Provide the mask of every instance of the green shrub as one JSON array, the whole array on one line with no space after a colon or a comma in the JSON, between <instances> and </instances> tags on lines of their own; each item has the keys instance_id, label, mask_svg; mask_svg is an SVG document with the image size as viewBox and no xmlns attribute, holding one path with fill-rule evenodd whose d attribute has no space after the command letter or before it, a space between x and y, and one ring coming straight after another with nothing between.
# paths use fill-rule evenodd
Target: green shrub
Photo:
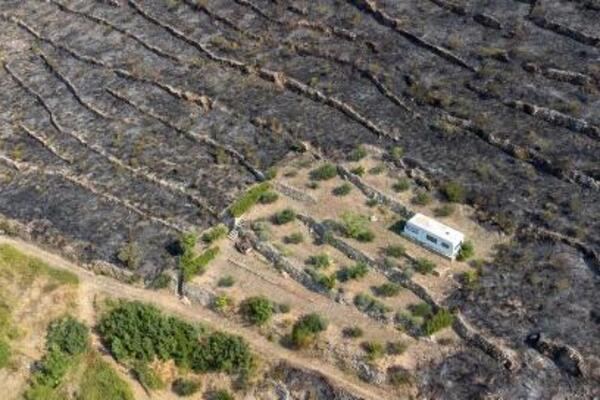
<instances>
[{"instance_id":1,"label":"green shrub","mask_svg":"<svg viewBox=\"0 0 600 400\"><path fill-rule=\"evenodd\" d=\"M378 200L374 198L371 198L366 201L366 205L371 208L377 206L379 204Z\"/></svg>"},{"instance_id":2,"label":"green shrub","mask_svg":"<svg viewBox=\"0 0 600 400\"><path fill-rule=\"evenodd\" d=\"M467 241L462 244L462 245L458 255L456 259L459 261L464 261L470 258L474 255L474 246L472 242L471 241Z\"/></svg>"},{"instance_id":3,"label":"green shrub","mask_svg":"<svg viewBox=\"0 0 600 400\"><path fill-rule=\"evenodd\" d=\"M376 318L384 317L387 312L391 311L391 308L368 294L360 293L355 296L354 301L355 306L360 310Z\"/></svg>"},{"instance_id":4,"label":"green shrub","mask_svg":"<svg viewBox=\"0 0 600 400\"><path fill-rule=\"evenodd\" d=\"M420 191L413 197L412 202L417 205L425 206L431 203L431 199L430 195L426 192L424 191Z\"/></svg>"},{"instance_id":5,"label":"green shrub","mask_svg":"<svg viewBox=\"0 0 600 400\"><path fill-rule=\"evenodd\" d=\"M306 262L309 265L317 269L323 269L328 268L331 264L331 259L327 254L321 253L322 254L313 255L308 258Z\"/></svg>"},{"instance_id":6,"label":"green shrub","mask_svg":"<svg viewBox=\"0 0 600 400\"><path fill-rule=\"evenodd\" d=\"M385 255L389 257L399 258L403 257L406 253L406 252L405 248L401 245L388 245L384 250Z\"/></svg>"},{"instance_id":7,"label":"green shrub","mask_svg":"<svg viewBox=\"0 0 600 400\"><path fill-rule=\"evenodd\" d=\"M277 177L277 174L278 172L276 167L269 167L265 173L265 179L267 180L271 180Z\"/></svg>"},{"instance_id":8,"label":"green shrub","mask_svg":"<svg viewBox=\"0 0 600 400\"><path fill-rule=\"evenodd\" d=\"M328 323L324 318L317 314L309 314L302 317L295 323L292 330L291 339L292 343L297 347L305 347L310 344L313 343L316 338L317 334L327 329Z\"/></svg>"},{"instance_id":9,"label":"green shrub","mask_svg":"<svg viewBox=\"0 0 600 400\"><path fill-rule=\"evenodd\" d=\"M354 265L349 267L345 267L338 271L337 275L339 280L343 282L355 279L359 279L363 277L367 274L369 269L366 263L363 262L359 262Z\"/></svg>"},{"instance_id":10,"label":"green shrub","mask_svg":"<svg viewBox=\"0 0 600 400\"><path fill-rule=\"evenodd\" d=\"M229 207L229 210L232 215L237 218L241 216L257 203L263 194L272 188L268 182L263 182L253 187L248 190Z\"/></svg>"},{"instance_id":11,"label":"green shrub","mask_svg":"<svg viewBox=\"0 0 600 400\"><path fill-rule=\"evenodd\" d=\"M210 400L235 400L232 394L225 390L217 390L210 398Z\"/></svg>"},{"instance_id":12,"label":"green shrub","mask_svg":"<svg viewBox=\"0 0 600 400\"><path fill-rule=\"evenodd\" d=\"M400 178L402 179L398 179L392 186L392 189L396 192L402 192L407 191L410 187L410 183L408 179L406 178Z\"/></svg>"},{"instance_id":13,"label":"green shrub","mask_svg":"<svg viewBox=\"0 0 600 400\"><path fill-rule=\"evenodd\" d=\"M375 342L372 341L368 342L362 342L361 346L366 353L368 361L373 361L380 358L384 356L385 352L384 347L380 342Z\"/></svg>"},{"instance_id":14,"label":"green shrub","mask_svg":"<svg viewBox=\"0 0 600 400\"><path fill-rule=\"evenodd\" d=\"M271 318L274 311L274 305L270 300L262 296L255 296L246 299L241 305L241 312L246 320L252 324L257 325L262 325L268 322Z\"/></svg>"},{"instance_id":15,"label":"green shrub","mask_svg":"<svg viewBox=\"0 0 600 400\"><path fill-rule=\"evenodd\" d=\"M425 335L429 336L449 326L453 323L454 317L447 309L441 309L425 322L423 329Z\"/></svg>"},{"instance_id":16,"label":"green shrub","mask_svg":"<svg viewBox=\"0 0 600 400\"><path fill-rule=\"evenodd\" d=\"M45 276L60 284L77 285L79 281L78 277L72 272L60 269L54 268L39 259L30 257L25 255L15 248L7 244L0 244L0 267L9 267L15 270L19 270L27 281L30 282L37 276Z\"/></svg>"},{"instance_id":17,"label":"green shrub","mask_svg":"<svg viewBox=\"0 0 600 400\"><path fill-rule=\"evenodd\" d=\"M309 175L312 180L328 180L333 178L338 175L337 167L331 163L327 163L311 171Z\"/></svg>"},{"instance_id":18,"label":"green shrub","mask_svg":"<svg viewBox=\"0 0 600 400\"><path fill-rule=\"evenodd\" d=\"M138 268L141 256L139 248L135 242L129 242L122 246L117 255L118 260L130 270L135 270Z\"/></svg>"},{"instance_id":19,"label":"green shrub","mask_svg":"<svg viewBox=\"0 0 600 400\"><path fill-rule=\"evenodd\" d=\"M335 288L337 281L335 273L330 275L323 274L313 270L306 271L311 275L312 279L318 284L328 290Z\"/></svg>"},{"instance_id":20,"label":"green shrub","mask_svg":"<svg viewBox=\"0 0 600 400\"><path fill-rule=\"evenodd\" d=\"M172 387L173 392L180 396L185 397L190 396L196 393L200 388L200 381L190 379L178 378L173 382Z\"/></svg>"},{"instance_id":21,"label":"green shrub","mask_svg":"<svg viewBox=\"0 0 600 400\"><path fill-rule=\"evenodd\" d=\"M263 204L271 204L278 200L279 196L276 192L271 191L267 191L267 192L262 193L259 199L260 203Z\"/></svg>"},{"instance_id":22,"label":"green shrub","mask_svg":"<svg viewBox=\"0 0 600 400\"><path fill-rule=\"evenodd\" d=\"M44 386L52 388L57 387L72 365L72 357L68 354L62 351L57 347L51 347L45 354L41 360L39 369L35 373L32 380L33 384L32 386Z\"/></svg>"},{"instance_id":23,"label":"green shrub","mask_svg":"<svg viewBox=\"0 0 600 400\"><path fill-rule=\"evenodd\" d=\"M396 341L394 342L388 342L386 346L386 353L390 355L400 355L404 353L408 347L408 345L404 342L400 341Z\"/></svg>"},{"instance_id":24,"label":"green shrub","mask_svg":"<svg viewBox=\"0 0 600 400\"><path fill-rule=\"evenodd\" d=\"M162 289L166 288L170 285L171 281L171 276L165 273L160 273L154 280L151 284L150 287L154 289Z\"/></svg>"},{"instance_id":25,"label":"green shrub","mask_svg":"<svg viewBox=\"0 0 600 400\"><path fill-rule=\"evenodd\" d=\"M183 234L179 242L182 252L179 258L179 267L182 272L183 281L190 281L195 275L203 273L205 268L208 264L211 261L216 257L219 251L218 247L209 248L197 257L195 253L195 248L197 241L197 237L194 233Z\"/></svg>"},{"instance_id":26,"label":"green shrub","mask_svg":"<svg viewBox=\"0 0 600 400\"><path fill-rule=\"evenodd\" d=\"M228 232L228 228L223 224L219 224L206 232L202 235L202 240L206 243L210 244L226 236Z\"/></svg>"},{"instance_id":27,"label":"green shrub","mask_svg":"<svg viewBox=\"0 0 600 400\"><path fill-rule=\"evenodd\" d=\"M367 156L368 154L366 148L361 145L359 146L353 150L352 150L348 156L348 160L353 162L357 162L361 160Z\"/></svg>"},{"instance_id":28,"label":"green shrub","mask_svg":"<svg viewBox=\"0 0 600 400\"><path fill-rule=\"evenodd\" d=\"M9 344L5 341L1 339L0 340L0 370L4 368L8 365L11 355L11 350Z\"/></svg>"},{"instance_id":29,"label":"green shrub","mask_svg":"<svg viewBox=\"0 0 600 400\"><path fill-rule=\"evenodd\" d=\"M374 293L378 296L383 297L391 297L395 296L399 294L401 290L401 287L397 284L389 282L386 282L379 286L373 288Z\"/></svg>"},{"instance_id":30,"label":"green shrub","mask_svg":"<svg viewBox=\"0 0 600 400\"><path fill-rule=\"evenodd\" d=\"M390 153L391 157L394 161L400 161L402 158L404 154L404 150L403 148L399 146L396 146L392 148Z\"/></svg>"},{"instance_id":31,"label":"green shrub","mask_svg":"<svg viewBox=\"0 0 600 400\"><path fill-rule=\"evenodd\" d=\"M82 354L88 349L89 341L89 329L83 324L71 316L65 316L50 323L48 328L46 340L46 346L49 348L55 348L71 356Z\"/></svg>"},{"instance_id":32,"label":"green shrub","mask_svg":"<svg viewBox=\"0 0 600 400\"><path fill-rule=\"evenodd\" d=\"M146 362L136 362L134 366L133 371L134 375L143 387L149 390L157 390L161 389L165 387L164 383L154 370L150 368Z\"/></svg>"},{"instance_id":33,"label":"green shrub","mask_svg":"<svg viewBox=\"0 0 600 400\"><path fill-rule=\"evenodd\" d=\"M225 314L229 312L233 306L233 299L228 295L224 293L220 293L215 296L212 303L212 309L218 313Z\"/></svg>"},{"instance_id":34,"label":"green shrub","mask_svg":"<svg viewBox=\"0 0 600 400\"><path fill-rule=\"evenodd\" d=\"M435 270L436 266L433 262L425 258L418 258L415 263L415 270L420 273L424 275L431 273Z\"/></svg>"},{"instance_id":35,"label":"green shrub","mask_svg":"<svg viewBox=\"0 0 600 400\"><path fill-rule=\"evenodd\" d=\"M441 186L441 191L442 193L448 201L458 203L463 203L465 200L465 189L459 183L454 181L450 181Z\"/></svg>"},{"instance_id":36,"label":"green shrub","mask_svg":"<svg viewBox=\"0 0 600 400\"><path fill-rule=\"evenodd\" d=\"M420 303L409 306L409 310L410 310L413 316L418 317L426 318L430 316L432 312L432 308L431 307L428 303L423 302L421 303Z\"/></svg>"},{"instance_id":37,"label":"green shrub","mask_svg":"<svg viewBox=\"0 0 600 400\"><path fill-rule=\"evenodd\" d=\"M304 241L304 237L301 232L296 232L284 237L284 242L287 244L299 244L303 242Z\"/></svg>"},{"instance_id":38,"label":"green shrub","mask_svg":"<svg viewBox=\"0 0 600 400\"><path fill-rule=\"evenodd\" d=\"M290 222L296 219L296 215L295 211L289 208L287 208L276 214L273 217L273 222L278 225L282 225Z\"/></svg>"},{"instance_id":39,"label":"green shrub","mask_svg":"<svg viewBox=\"0 0 600 400\"><path fill-rule=\"evenodd\" d=\"M242 337L219 332L211 333L211 334L200 343L196 348L192 356L191 366L193 371L198 372L215 372L222 371L230 374L235 373L239 373L243 376L248 374L254 368L254 359L246 342Z\"/></svg>"},{"instance_id":40,"label":"green shrub","mask_svg":"<svg viewBox=\"0 0 600 400\"><path fill-rule=\"evenodd\" d=\"M463 284L466 288L473 289L477 287L479 279L480 273L476 270L469 270L465 272L464 272L462 276L462 280Z\"/></svg>"},{"instance_id":41,"label":"green shrub","mask_svg":"<svg viewBox=\"0 0 600 400\"><path fill-rule=\"evenodd\" d=\"M352 188L352 186L351 185L347 183L343 183L343 184L333 189L332 192L335 196L343 196L347 195L351 192Z\"/></svg>"},{"instance_id":42,"label":"green shrub","mask_svg":"<svg viewBox=\"0 0 600 400\"><path fill-rule=\"evenodd\" d=\"M218 280L217 285L219 287L232 287L235 283L235 279L234 277L230 275L225 275L227 276L222 277Z\"/></svg>"},{"instance_id":43,"label":"green shrub","mask_svg":"<svg viewBox=\"0 0 600 400\"><path fill-rule=\"evenodd\" d=\"M375 236L372 231L367 228L369 221L367 217L363 215L349 212L347 212L342 215L342 219L341 228L343 234L347 237L352 238L361 242L369 242L373 241Z\"/></svg>"},{"instance_id":44,"label":"green shrub","mask_svg":"<svg viewBox=\"0 0 600 400\"><path fill-rule=\"evenodd\" d=\"M447 217L453 214L455 210L455 207L451 204L445 204L440 207L436 208L434 211L435 216L440 217Z\"/></svg>"},{"instance_id":45,"label":"green shrub","mask_svg":"<svg viewBox=\"0 0 600 400\"><path fill-rule=\"evenodd\" d=\"M361 177L365 174L365 170L363 166L359 166L350 170L350 172L356 175Z\"/></svg>"},{"instance_id":46,"label":"green shrub","mask_svg":"<svg viewBox=\"0 0 600 400\"><path fill-rule=\"evenodd\" d=\"M356 326L350 326L352 327L348 327L344 328L342 332L345 337L352 338L357 338L362 337L364 333L362 329L360 327Z\"/></svg>"}]
</instances>

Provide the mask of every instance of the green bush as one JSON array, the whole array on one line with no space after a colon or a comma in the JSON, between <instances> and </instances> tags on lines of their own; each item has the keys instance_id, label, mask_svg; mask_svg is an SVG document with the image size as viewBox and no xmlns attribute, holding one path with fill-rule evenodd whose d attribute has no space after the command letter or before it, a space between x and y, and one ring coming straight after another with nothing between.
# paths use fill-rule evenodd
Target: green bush
<instances>
[{"instance_id":1,"label":"green bush","mask_svg":"<svg viewBox=\"0 0 600 400\"><path fill-rule=\"evenodd\" d=\"M265 179L268 180L272 180L277 177L277 174L278 172L276 167L269 167L265 173Z\"/></svg>"},{"instance_id":2,"label":"green bush","mask_svg":"<svg viewBox=\"0 0 600 400\"><path fill-rule=\"evenodd\" d=\"M368 361L373 361L380 358L384 356L385 352L384 347L380 342L375 342L372 341L368 342L362 342L361 346L366 353Z\"/></svg>"},{"instance_id":3,"label":"green bush","mask_svg":"<svg viewBox=\"0 0 600 400\"><path fill-rule=\"evenodd\" d=\"M55 348L71 356L82 354L88 349L89 341L89 329L83 324L71 316L65 316L50 323L47 331L46 344L47 348Z\"/></svg>"},{"instance_id":4,"label":"green bush","mask_svg":"<svg viewBox=\"0 0 600 400\"><path fill-rule=\"evenodd\" d=\"M391 297L395 296L399 294L401 290L401 287L397 284L389 282L386 282L379 286L374 287L373 290L376 295L382 297Z\"/></svg>"},{"instance_id":5,"label":"green bush","mask_svg":"<svg viewBox=\"0 0 600 400\"><path fill-rule=\"evenodd\" d=\"M407 191L410 187L410 183L408 179L406 178L400 178L402 179L398 179L392 186L392 189L396 192L402 192Z\"/></svg>"},{"instance_id":6,"label":"green bush","mask_svg":"<svg viewBox=\"0 0 600 400\"><path fill-rule=\"evenodd\" d=\"M383 163L372 168L367 172L372 175L378 175L382 174L385 170L385 165L384 167Z\"/></svg>"},{"instance_id":7,"label":"green bush","mask_svg":"<svg viewBox=\"0 0 600 400\"><path fill-rule=\"evenodd\" d=\"M343 183L343 184L333 189L332 192L335 196L343 196L347 195L351 192L352 188L352 186L351 185L347 183Z\"/></svg>"},{"instance_id":8,"label":"green bush","mask_svg":"<svg viewBox=\"0 0 600 400\"><path fill-rule=\"evenodd\" d=\"M403 257L406 253L406 252L405 248L401 245L388 245L384 250L385 255L389 257L399 258Z\"/></svg>"},{"instance_id":9,"label":"green bush","mask_svg":"<svg viewBox=\"0 0 600 400\"><path fill-rule=\"evenodd\" d=\"M118 260L130 270L137 270L141 256L139 248L135 242L129 242L121 247L117 255Z\"/></svg>"},{"instance_id":10,"label":"green bush","mask_svg":"<svg viewBox=\"0 0 600 400\"><path fill-rule=\"evenodd\" d=\"M376 318L384 317L387 312L391 311L391 308L373 297L364 293L360 293L355 296L354 301L355 306L360 310Z\"/></svg>"},{"instance_id":11,"label":"green bush","mask_svg":"<svg viewBox=\"0 0 600 400\"><path fill-rule=\"evenodd\" d=\"M354 338L358 338L363 336L363 331L360 327L356 326L354 326L350 327L344 328L342 332L345 337Z\"/></svg>"},{"instance_id":12,"label":"green bush","mask_svg":"<svg viewBox=\"0 0 600 400\"><path fill-rule=\"evenodd\" d=\"M154 289L162 289L166 288L170 285L171 281L171 277L168 274L164 273L160 273L154 280L151 284L150 287Z\"/></svg>"},{"instance_id":13,"label":"green bush","mask_svg":"<svg viewBox=\"0 0 600 400\"><path fill-rule=\"evenodd\" d=\"M313 255L308 258L306 262L309 265L317 269L323 269L328 268L331 264L331 259L327 254L321 253L322 254Z\"/></svg>"},{"instance_id":14,"label":"green bush","mask_svg":"<svg viewBox=\"0 0 600 400\"><path fill-rule=\"evenodd\" d=\"M472 242L471 241L467 241L462 244L462 245L458 255L456 259L459 261L464 261L470 258L474 255L474 246Z\"/></svg>"},{"instance_id":15,"label":"green bush","mask_svg":"<svg viewBox=\"0 0 600 400\"><path fill-rule=\"evenodd\" d=\"M190 396L196 393L200 388L200 384L197 380L178 378L173 382L172 387L173 392L180 396L185 397Z\"/></svg>"},{"instance_id":16,"label":"green bush","mask_svg":"<svg viewBox=\"0 0 600 400\"><path fill-rule=\"evenodd\" d=\"M8 364L11 356L11 350L9 344L5 341L0 339L0 369L1 369L5 368Z\"/></svg>"},{"instance_id":17,"label":"green bush","mask_svg":"<svg viewBox=\"0 0 600 400\"><path fill-rule=\"evenodd\" d=\"M226 236L228 232L228 228L223 224L219 224L206 232L202 235L202 239L205 243L210 244Z\"/></svg>"},{"instance_id":18,"label":"green bush","mask_svg":"<svg viewBox=\"0 0 600 400\"><path fill-rule=\"evenodd\" d=\"M371 208L377 206L379 204L378 200L374 198L371 198L367 200L365 204L369 207Z\"/></svg>"},{"instance_id":19,"label":"green bush","mask_svg":"<svg viewBox=\"0 0 600 400\"><path fill-rule=\"evenodd\" d=\"M366 148L361 145L359 146L353 150L352 150L348 156L348 160L353 162L357 162L361 160L367 156L368 154Z\"/></svg>"},{"instance_id":20,"label":"green bush","mask_svg":"<svg viewBox=\"0 0 600 400\"><path fill-rule=\"evenodd\" d=\"M338 175L337 167L331 163L327 163L311 171L309 175L312 180L328 180L333 178Z\"/></svg>"},{"instance_id":21,"label":"green bush","mask_svg":"<svg viewBox=\"0 0 600 400\"><path fill-rule=\"evenodd\" d=\"M274 305L270 300L262 296L255 296L246 299L241 305L241 312L247 321L255 325L262 325L268 322L272 317L274 310Z\"/></svg>"},{"instance_id":22,"label":"green bush","mask_svg":"<svg viewBox=\"0 0 600 400\"><path fill-rule=\"evenodd\" d=\"M413 197L412 202L417 205L425 206L431 203L431 197L428 193L424 191L420 191Z\"/></svg>"},{"instance_id":23,"label":"green bush","mask_svg":"<svg viewBox=\"0 0 600 400\"><path fill-rule=\"evenodd\" d=\"M299 244L303 242L304 241L304 237L301 232L296 232L284 237L284 242L287 244Z\"/></svg>"},{"instance_id":24,"label":"green bush","mask_svg":"<svg viewBox=\"0 0 600 400\"><path fill-rule=\"evenodd\" d=\"M416 317L419 317L426 318L430 316L432 312L432 308L431 307L428 303L424 302L420 303L409 306L409 310L410 310L412 315Z\"/></svg>"},{"instance_id":25,"label":"green bush","mask_svg":"<svg viewBox=\"0 0 600 400\"><path fill-rule=\"evenodd\" d=\"M436 266L433 262L425 258L418 258L415 263L415 270L420 273L424 275L431 273L435 270Z\"/></svg>"},{"instance_id":26,"label":"green bush","mask_svg":"<svg viewBox=\"0 0 600 400\"><path fill-rule=\"evenodd\" d=\"M442 193L448 201L458 203L464 203L466 195L465 194L465 189L459 183L454 181L450 181L441 186L441 191Z\"/></svg>"},{"instance_id":27,"label":"green bush","mask_svg":"<svg viewBox=\"0 0 600 400\"><path fill-rule=\"evenodd\" d=\"M330 275L323 274L313 270L308 270L309 275L311 275L312 279L318 284L328 290L331 290L335 288L337 281L335 273Z\"/></svg>"},{"instance_id":28,"label":"green bush","mask_svg":"<svg viewBox=\"0 0 600 400\"><path fill-rule=\"evenodd\" d=\"M262 193L259 199L260 203L263 204L271 204L278 200L279 196L276 192L271 191L267 191L267 192Z\"/></svg>"},{"instance_id":29,"label":"green bush","mask_svg":"<svg viewBox=\"0 0 600 400\"><path fill-rule=\"evenodd\" d=\"M217 283L217 286L222 287L231 287L233 286L235 282L235 278L234 277L230 275L226 275L226 276L220 278Z\"/></svg>"},{"instance_id":30,"label":"green bush","mask_svg":"<svg viewBox=\"0 0 600 400\"><path fill-rule=\"evenodd\" d=\"M316 338L317 334L327 329L328 323L324 318L317 314L309 314L302 317L295 323L292 330L291 339L292 343L297 347L305 347L310 344L313 343Z\"/></svg>"},{"instance_id":31,"label":"green bush","mask_svg":"<svg viewBox=\"0 0 600 400\"><path fill-rule=\"evenodd\" d=\"M372 231L367 228L369 221L367 217L363 215L349 212L347 212L342 215L342 219L341 228L343 234L347 237L352 238L361 242L369 242L373 241L375 236Z\"/></svg>"},{"instance_id":32,"label":"green bush","mask_svg":"<svg viewBox=\"0 0 600 400\"><path fill-rule=\"evenodd\" d=\"M225 293L220 293L215 296L211 305L213 310L221 314L225 314L229 312L233 306L233 300L230 296Z\"/></svg>"},{"instance_id":33,"label":"green bush","mask_svg":"<svg viewBox=\"0 0 600 400\"><path fill-rule=\"evenodd\" d=\"M165 383L161 380L160 376L157 375L155 371L150 368L146 362L140 362L135 363L133 370L134 375L143 387L149 390L157 390L161 389L165 387Z\"/></svg>"},{"instance_id":34,"label":"green bush","mask_svg":"<svg viewBox=\"0 0 600 400\"><path fill-rule=\"evenodd\" d=\"M268 182L263 182L253 187L248 190L229 207L229 210L232 215L237 218L241 216L257 203L263 194L272 188Z\"/></svg>"},{"instance_id":35,"label":"green bush","mask_svg":"<svg viewBox=\"0 0 600 400\"><path fill-rule=\"evenodd\" d=\"M210 398L210 400L235 400L232 394L225 390L217 390Z\"/></svg>"},{"instance_id":36,"label":"green bush","mask_svg":"<svg viewBox=\"0 0 600 400\"><path fill-rule=\"evenodd\" d=\"M359 166L350 170L350 172L356 175L361 177L365 174L365 170L363 166Z\"/></svg>"},{"instance_id":37,"label":"green bush","mask_svg":"<svg viewBox=\"0 0 600 400\"><path fill-rule=\"evenodd\" d=\"M196 346L195 350L192 356L191 367L196 372L215 372L238 373L245 375L253 369L254 363L254 359L246 341L241 337L220 332L210 333L208 337L201 341L200 345Z\"/></svg>"},{"instance_id":38,"label":"green bush","mask_svg":"<svg viewBox=\"0 0 600 400\"><path fill-rule=\"evenodd\" d=\"M395 370L391 372L390 373L388 378L390 383L390 384L396 387L399 387L408 385L412 383L412 377L408 371L400 370Z\"/></svg>"},{"instance_id":39,"label":"green bush","mask_svg":"<svg viewBox=\"0 0 600 400\"><path fill-rule=\"evenodd\" d=\"M430 318L426 320L423 329L425 335L429 336L449 326L453 323L454 317L447 309L441 309Z\"/></svg>"},{"instance_id":40,"label":"green bush","mask_svg":"<svg viewBox=\"0 0 600 400\"><path fill-rule=\"evenodd\" d=\"M73 361L70 355L62 351L57 347L53 347L48 349L40 362L40 366L33 376L33 387L38 386L45 386L51 388L57 387L72 365Z\"/></svg>"},{"instance_id":41,"label":"green bush","mask_svg":"<svg viewBox=\"0 0 600 400\"><path fill-rule=\"evenodd\" d=\"M289 208L287 208L276 214L273 217L273 222L278 225L282 225L290 222L296 219L296 215L295 211Z\"/></svg>"},{"instance_id":42,"label":"green bush","mask_svg":"<svg viewBox=\"0 0 600 400\"><path fill-rule=\"evenodd\" d=\"M349 267L345 267L338 271L337 275L339 280L343 282L350 280L359 279L363 277L368 273L369 269L366 263L362 262L359 262L354 265Z\"/></svg>"},{"instance_id":43,"label":"green bush","mask_svg":"<svg viewBox=\"0 0 600 400\"><path fill-rule=\"evenodd\" d=\"M399 146L396 146L392 148L390 153L391 157L394 161L400 161L402 158L404 154L404 150L403 148Z\"/></svg>"},{"instance_id":44,"label":"green bush","mask_svg":"<svg viewBox=\"0 0 600 400\"><path fill-rule=\"evenodd\" d=\"M97 352L93 351L87 356L86 368L82 376L77 398L81 398L87 400L106 400L110 399L121 400L133 400L134 397L130 387L111 366L110 364L103 360Z\"/></svg>"}]
</instances>

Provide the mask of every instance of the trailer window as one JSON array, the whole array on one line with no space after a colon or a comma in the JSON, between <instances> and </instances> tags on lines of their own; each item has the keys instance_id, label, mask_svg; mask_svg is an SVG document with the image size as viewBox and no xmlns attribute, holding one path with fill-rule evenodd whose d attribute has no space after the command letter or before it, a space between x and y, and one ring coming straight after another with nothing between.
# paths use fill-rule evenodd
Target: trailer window
<instances>
[{"instance_id":1,"label":"trailer window","mask_svg":"<svg viewBox=\"0 0 600 400\"><path fill-rule=\"evenodd\" d=\"M437 239L435 237L428 235L426 235L426 238L433 243L437 243Z\"/></svg>"},{"instance_id":2,"label":"trailer window","mask_svg":"<svg viewBox=\"0 0 600 400\"><path fill-rule=\"evenodd\" d=\"M417 234L419 233L419 229L416 228L412 226L408 225L407 224L406 229L409 231L413 233Z\"/></svg>"},{"instance_id":3,"label":"trailer window","mask_svg":"<svg viewBox=\"0 0 600 400\"><path fill-rule=\"evenodd\" d=\"M447 249L451 248L450 247L447 243L443 242L441 243L442 247L443 247Z\"/></svg>"}]
</instances>

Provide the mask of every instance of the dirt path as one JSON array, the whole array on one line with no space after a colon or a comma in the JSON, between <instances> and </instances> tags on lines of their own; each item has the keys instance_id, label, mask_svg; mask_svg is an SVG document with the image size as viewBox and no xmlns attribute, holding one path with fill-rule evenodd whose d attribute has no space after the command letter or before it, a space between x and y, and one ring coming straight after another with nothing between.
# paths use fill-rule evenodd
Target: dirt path
<instances>
[{"instance_id":1,"label":"dirt path","mask_svg":"<svg viewBox=\"0 0 600 400\"><path fill-rule=\"evenodd\" d=\"M257 332L232 321L224 319L205 309L195 306L185 305L172 295L130 286L107 277L96 275L58 256L33 245L16 239L0 236L0 243L7 243L17 248L25 254L42 259L56 267L68 270L76 274L81 282L82 296L93 299L94 294L103 294L118 298L141 301L154 304L169 313L175 313L191 321L197 321L214 328L243 336L251 345L255 352L268 361L284 360L302 368L310 369L327 377L334 384L366 399L392 399L391 394L383 390L360 381L358 378L345 374L320 360L281 347L270 342Z\"/></svg>"}]
</instances>

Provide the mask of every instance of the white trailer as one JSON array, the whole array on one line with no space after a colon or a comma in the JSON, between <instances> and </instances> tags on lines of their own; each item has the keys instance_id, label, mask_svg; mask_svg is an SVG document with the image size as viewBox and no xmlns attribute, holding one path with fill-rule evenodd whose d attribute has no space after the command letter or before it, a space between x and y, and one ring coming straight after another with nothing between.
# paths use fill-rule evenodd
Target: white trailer
<instances>
[{"instance_id":1,"label":"white trailer","mask_svg":"<svg viewBox=\"0 0 600 400\"><path fill-rule=\"evenodd\" d=\"M438 253L453 260L458 254L464 240L464 235L460 232L422 214L417 213L406 222L403 232L405 236Z\"/></svg>"}]
</instances>

